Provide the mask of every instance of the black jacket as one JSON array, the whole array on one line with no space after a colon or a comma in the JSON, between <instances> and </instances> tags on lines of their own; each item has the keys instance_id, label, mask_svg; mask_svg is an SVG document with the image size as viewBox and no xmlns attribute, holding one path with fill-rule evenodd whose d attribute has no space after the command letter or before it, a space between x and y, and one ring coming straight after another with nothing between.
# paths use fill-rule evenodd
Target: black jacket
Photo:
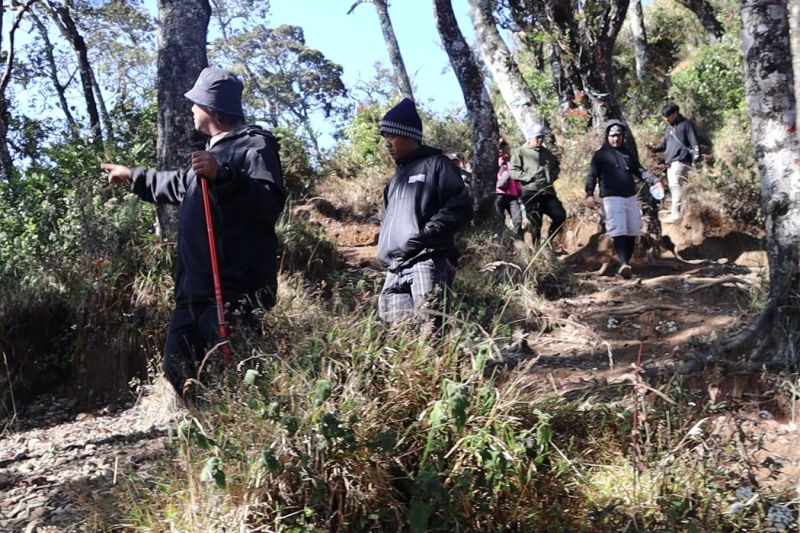
<instances>
[{"instance_id":1,"label":"black jacket","mask_svg":"<svg viewBox=\"0 0 800 533\"><path fill-rule=\"evenodd\" d=\"M601 148L595 151L592 157L585 187L586 196L593 196L596 185L599 180L601 197L613 196L630 197L636 194L635 178L644 179L650 186L660 181L655 175L644 169L636 156L623 147L615 148L609 145L607 134L611 126L618 125L625 127L621 121L611 119L605 126L604 131L605 141Z\"/></svg>"},{"instance_id":2,"label":"black jacket","mask_svg":"<svg viewBox=\"0 0 800 533\"><path fill-rule=\"evenodd\" d=\"M653 149L657 152L665 152L664 157L666 165L674 161L679 161L686 164L690 164L700 157L700 151L699 144L695 127L693 123L680 114L675 124L666 126L664 134L661 140Z\"/></svg>"},{"instance_id":3,"label":"black jacket","mask_svg":"<svg viewBox=\"0 0 800 533\"><path fill-rule=\"evenodd\" d=\"M437 256L455 259L460 255L454 243L454 233L470 221L472 214L471 200L457 167L438 150L424 145L396 165L395 175L384 190L384 209L378 246L378 256L382 265L392 271L397 271L425 258Z\"/></svg>"},{"instance_id":4,"label":"black jacket","mask_svg":"<svg viewBox=\"0 0 800 533\"><path fill-rule=\"evenodd\" d=\"M285 201L278 142L269 132L256 126L243 126L230 132L208 148L222 166L216 180L209 182L209 194L223 296L227 302L264 288L271 289L273 296L277 286L277 241L275 226ZM200 184L193 170L159 171L154 169L136 168L133 172L131 188L142 199L150 202L181 205L178 232L178 264L175 294L176 302L188 302L215 298L209 251L207 227Z\"/></svg>"}]
</instances>

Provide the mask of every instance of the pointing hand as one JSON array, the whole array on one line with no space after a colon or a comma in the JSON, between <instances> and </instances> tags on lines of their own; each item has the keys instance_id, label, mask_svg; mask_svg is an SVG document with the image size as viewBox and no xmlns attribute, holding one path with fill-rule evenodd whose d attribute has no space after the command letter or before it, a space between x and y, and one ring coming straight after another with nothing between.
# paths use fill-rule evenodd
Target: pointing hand
<instances>
[{"instance_id":1,"label":"pointing hand","mask_svg":"<svg viewBox=\"0 0 800 533\"><path fill-rule=\"evenodd\" d=\"M113 185L126 184L130 183L132 176L132 172L130 168L124 165L108 163L104 163L100 165L102 169L108 172L107 177L108 183Z\"/></svg>"}]
</instances>

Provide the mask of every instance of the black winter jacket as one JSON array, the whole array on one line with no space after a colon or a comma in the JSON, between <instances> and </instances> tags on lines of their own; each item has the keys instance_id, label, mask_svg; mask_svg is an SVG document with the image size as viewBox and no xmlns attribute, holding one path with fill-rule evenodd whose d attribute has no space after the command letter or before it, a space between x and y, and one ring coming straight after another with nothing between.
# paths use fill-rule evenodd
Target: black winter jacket
<instances>
[{"instance_id":1,"label":"black winter jacket","mask_svg":"<svg viewBox=\"0 0 800 533\"><path fill-rule=\"evenodd\" d=\"M680 114L674 125L667 125L663 136L660 142L654 147L654 151L659 152L665 152L664 157L665 163L669 165L672 161L679 161L686 164L690 164L700 157L700 151L699 144L695 127L693 123Z\"/></svg>"},{"instance_id":2,"label":"black winter jacket","mask_svg":"<svg viewBox=\"0 0 800 533\"><path fill-rule=\"evenodd\" d=\"M271 290L273 295L277 287L277 239L274 227L285 202L281 164L278 155L279 145L271 133L256 126L242 126L231 131L208 149L222 166L216 180L209 182L209 194L223 296L226 302L265 288ZM193 170L162 171L137 167L133 172L131 188L142 199L150 202L181 205L178 232L178 264L175 293L176 302L191 302L215 298L210 259L207 228L200 184Z\"/></svg>"},{"instance_id":3,"label":"black winter jacket","mask_svg":"<svg viewBox=\"0 0 800 533\"><path fill-rule=\"evenodd\" d=\"M657 177L643 167L636 156L623 147L615 148L608 144L608 138L607 134L611 126L618 125L625 127L621 121L611 120L605 126L605 141L601 148L595 151L592 157L586 180L585 192L587 197L593 196L596 185L599 180L601 197L614 196L629 197L636 194L635 178L642 179L652 186L659 181Z\"/></svg>"},{"instance_id":4,"label":"black winter jacket","mask_svg":"<svg viewBox=\"0 0 800 533\"><path fill-rule=\"evenodd\" d=\"M378 254L381 264L391 271L395 272L426 258L438 256L456 259L459 253L454 243L454 233L470 221L472 214L471 200L457 167L438 150L424 145L396 165L395 175L384 190L384 209L378 246Z\"/></svg>"}]
</instances>

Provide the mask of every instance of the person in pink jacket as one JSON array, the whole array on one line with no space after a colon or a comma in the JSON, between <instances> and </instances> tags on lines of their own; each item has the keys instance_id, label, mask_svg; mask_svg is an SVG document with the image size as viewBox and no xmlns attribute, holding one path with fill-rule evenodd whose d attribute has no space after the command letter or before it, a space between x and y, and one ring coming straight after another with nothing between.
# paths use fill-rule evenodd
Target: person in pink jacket
<instances>
[{"instance_id":1,"label":"person in pink jacket","mask_svg":"<svg viewBox=\"0 0 800 533\"><path fill-rule=\"evenodd\" d=\"M512 221L512 230L514 237L518 240L522 240L522 214L519 197L521 190L520 184L511 177L509 170L509 146L506 141L501 140L499 148L498 166L499 168L497 177L496 190L497 197L495 205L499 219L504 224L506 213L510 214Z\"/></svg>"}]
</instances>

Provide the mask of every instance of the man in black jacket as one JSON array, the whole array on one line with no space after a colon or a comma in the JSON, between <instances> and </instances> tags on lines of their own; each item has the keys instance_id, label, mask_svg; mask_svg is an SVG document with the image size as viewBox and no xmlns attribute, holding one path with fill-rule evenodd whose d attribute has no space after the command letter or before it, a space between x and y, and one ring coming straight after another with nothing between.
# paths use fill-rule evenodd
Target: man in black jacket
<instances>
[{"instance_id":1,"label":"man in black jacket","mask_svg":"<svg viewBox=\"0 0 800 533\"><path fill-rule=\"evenodd\" d=\"M435 309L434 324L440 326L442 306L447 289L451 286L459 253L454 243L454 233L470 221L472 214L471 199L458 169L441 151L422 144L422 124L413 101L406 98L386 113L380 124L380 131L389 152L396 164L395 175L384 190L384 208L378 246L379 261L389 271L379 299L379 314L382 319L393 324L406 319L426 320L430 315L427 310Z\"/></svg>"},{"instance_id":2,"label":"man in black jacket","mask_svg":"<svg viewBox=\"0 0 800 533\"><path fill-rule=\"evenodd\" d=\"M278 142L269 132L257 126L245 125L241 102L242 84L231 72L210 66L202 71L194 86L185 96L191 101L195 129L210 137L204 150L191 153L191 167L177 170L133 169L119 164L102 164L111 183L130 184L132 191L145 201L181 205L178 233L178 265L175 290L176 303L164 349L164 369L166 376L177 392L183 396L188 379L197 378L197 369L207 350L219 340L219 325L216 308L206 220L199 178L207 179L223 297L226 305L226 321L233 319L253 324L255 316L274 305L277 287L277 241L275 226L285 200Z\"/></svg>"},{"instance_id":3,"label":"man in black jacket","mask_svg":"<svg viewBox=\"0 0 800 533\"><path fill-rule=\"evenodd\" d=\"M593 192L599 182L605 220L606 232L613 240L614 248L620 262L619 275L626 279L632 277L632 269L629 263L633 254L636 238L641 232L641 214L637 199L635 178L642 179L652 186L663 190L663 186L657 177L642 167L637 157L624 147L625 126L620 120L609 120L604 127L605 137L604 145L593 153L587 176L585 190L586 194L585 203L591 209L597 207Z\"/></svg>"},{"instance_id":4,"label":"man in black jacket","mask_svg":"<svg viewBox=\"0 0 800 533\"><path fill-rule=\"evenodd\" d=\"M680 219L683 194L682 187L687 180L692 164L697 164L700 160L700 149L695 125L689 120L680 114L678 105L670 103L663 107L662 114L667 123L664 134L660 142L655 145L646 145L651 152L664 152L664 157L667 167L667 175L671 198L671 207L670 214L663 222L674 223Z\"/></svg>"}]
</instances>

